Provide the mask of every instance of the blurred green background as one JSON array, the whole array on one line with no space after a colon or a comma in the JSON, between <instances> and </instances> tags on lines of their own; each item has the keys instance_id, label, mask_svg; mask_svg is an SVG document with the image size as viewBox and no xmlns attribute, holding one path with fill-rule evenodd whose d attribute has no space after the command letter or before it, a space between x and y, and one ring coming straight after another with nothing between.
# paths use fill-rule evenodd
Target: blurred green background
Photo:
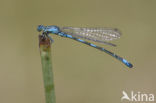
<instances>
[{"instance_id":1,"label":"blurred green background","mask_svg":"<svg viewBox=\"0 0 156 103\"><path fill-rule=\"evenodd\" d=\"M100 51L75 41L68 39L52 35L55 41L52 45L52 53L53 65L56 93L56 99L57 103L120 103L123 90L129 93L133 90L134 92L151 93L156 94L156 87L155 74L156 70L155 66L156 62L156 21L155 22L156 16L156 0L0 0L0 26L1 30L0 45L1 49L0 56L0 103L45 103L43 83L40 57L38 45L38 32L36 31L37 25L41 24L46 25L71 26L78 27L115 27L120 29L123 35L119 40L111 41L119 46L113 47L96 43L97 44L123 57L135 65L133 69L130 69L110 56Z\"/></svg>"}]
</instances>

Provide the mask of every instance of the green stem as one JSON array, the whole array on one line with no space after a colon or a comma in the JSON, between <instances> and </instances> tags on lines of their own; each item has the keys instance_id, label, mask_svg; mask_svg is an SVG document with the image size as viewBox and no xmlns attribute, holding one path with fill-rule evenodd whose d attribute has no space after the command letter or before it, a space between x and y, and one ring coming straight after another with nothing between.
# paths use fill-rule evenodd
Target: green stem
<instances>
[{"instance_id":1,"label":"green stem","mask_svg":"<svg viewBox=\"0 0 156 103\"><path fill-rule=\"evenodd\" d=\"M51 51L51 46L50 39L44 36L40 35L39 36L39 41L40 53L42 65L43 77L44 82L45 94L46 103L57 103L55 102L55 98L54 83L53 74L52 70L52 66Z\"/></svg>"}]
</instances>

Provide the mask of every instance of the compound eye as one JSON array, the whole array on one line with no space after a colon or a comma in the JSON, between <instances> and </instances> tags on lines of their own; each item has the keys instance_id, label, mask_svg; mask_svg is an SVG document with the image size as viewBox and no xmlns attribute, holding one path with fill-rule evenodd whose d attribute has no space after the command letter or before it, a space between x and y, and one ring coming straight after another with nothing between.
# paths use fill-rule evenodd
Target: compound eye
<instances>
[{"instance_id":1,"label":"compound eye","mask_svg":"<svg viewBox=\"0 0 156 103\"><path fill-rule=\"evenodd\" d=\"M37 29L39 32L43 30L44 26L43 25L39 25L37 28Z\"/></svg>"}]
</instances>

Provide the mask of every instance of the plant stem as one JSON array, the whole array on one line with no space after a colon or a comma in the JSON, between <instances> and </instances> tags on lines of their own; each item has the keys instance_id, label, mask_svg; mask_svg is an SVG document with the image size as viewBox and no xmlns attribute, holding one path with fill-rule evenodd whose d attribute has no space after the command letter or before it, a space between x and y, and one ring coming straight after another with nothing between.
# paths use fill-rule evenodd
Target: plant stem
<instances>
[{"instance_id":1,"label":"plant stem","mask_svg":"<svg viewBox=\"0 0 156 103\"><path fill-rule=\"evenodd\" d=\"M39 43L40 53L42 65L43 78L44 82L45 94L46 103L56 103L55 101L55 97L54 82L53 75L52 66L51 51L51 45L50 40L49 38L42 35L39 35Z\"/></svg>"}]
</instances>

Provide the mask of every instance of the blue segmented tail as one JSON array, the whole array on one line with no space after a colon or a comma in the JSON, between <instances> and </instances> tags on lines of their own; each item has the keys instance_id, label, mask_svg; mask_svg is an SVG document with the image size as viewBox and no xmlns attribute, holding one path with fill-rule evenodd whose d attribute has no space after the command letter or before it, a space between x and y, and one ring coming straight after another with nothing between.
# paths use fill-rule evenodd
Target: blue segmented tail
<instances>
[{"instance_id":1,"label":"blue segmented tail","mask_svg":"<svg viewBox=\"0 0 156 103\"><path fill-rule=\"evenodd\" d=\"M95 45L86 41L80 39L72 36L64 33L63 32L59 32L61 33L56 34L60 36L69 38L77 41L85 44L95 48L99 50L103 51L108 54L117 59L126 65L127 67L131 68L134 66L126 60L119 56L101 47Z\"/></svg>"}]
</instances>

